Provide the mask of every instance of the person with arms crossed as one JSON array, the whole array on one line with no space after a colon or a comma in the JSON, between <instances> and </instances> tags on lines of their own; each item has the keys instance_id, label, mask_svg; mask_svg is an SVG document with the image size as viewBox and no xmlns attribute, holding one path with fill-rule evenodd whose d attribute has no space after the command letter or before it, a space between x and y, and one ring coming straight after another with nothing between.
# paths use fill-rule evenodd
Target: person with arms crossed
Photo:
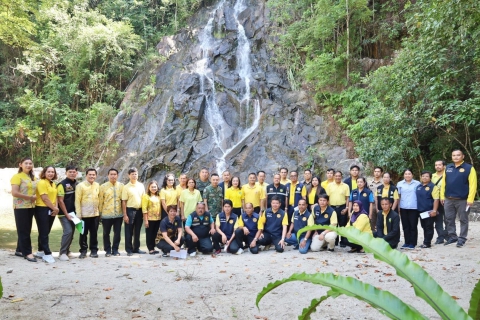
<instances>
[{"instance_id":1,"label":"person with arms crossed","mask_svg":"<svg viewBox=\"0 0 480 320\"><path fill-rule=\"evenodd\" d=\"M78 218L84 221L84 231L79 238L80 254L79 258L81 259L85 258L88 248L90 248L90 257L94 258L98 258L98 230L100 218L99 207L99 198L100 186L96 181L97 173L96 169L90 168L86 170L86 180L78 184L75 194L75 211ZM87 245L88 234L90 233L89 245Z\"/></svg>"},{"instance_id":2,"label":"person with arms crossed","mask_svg":"<svg viewBox=\"0 0 480 320\"><path fill-rule=\"evenodd\" d=\"M120 256L119 249L121 238L121 229L123 221L122 202L121 197L124 185L123 183L117 181L118 179L118 169L111 168L108 172L108 181L100 186L99 199L99 210L103 228L103 242L106 257L110 257L113 253L114 256ZM110 240L110 233L113 227L113 246Z\"/></svg>"},{"instance_id":3,"label":"person with arms crossed","mask_svg":"<svg viewBox=\"0 0 480 320\"><path fill-rule=\"evenodd\" d=\"M186 235L185 240L188 250L188 254L192 257L196 255L197 249L204 254L210 254L213 250L213 245L211 239L211 235L215 234L214 220L209 213L205 211L205 204L202 202L198 202L196 206L196 211L189 215L186 221L185 228Z\"/></svg>"},{"instance_id":4,"label":"person with arms crossed","mask_svg":"<svg viewBox=\"0 0 480 320\"><path fill-rule=\"evenodd\" d=\"M473 204L477 188L477 178L475 168L470 164L464 162L464 153L457 149L452 152L452 163L446 166L444 176L444 180L441 186L440 197L441 201L444 206L445 210L446 227L449 239L444 245L449 245L456 242L456 246L460 248L464 246L467 240L470 208ZM457 236L455 220L458 215L460 223L460 234Z\"/></svg>"},{"instance_id":5,"label":"person with arms crossed","mask_svg":"<svg viewBox=\"0 0 480 320\"><path fill-rule=\"evenodd\" d=\"M325 194L320 194L318 201L318 205L315 206L313 211L309 219L309 225L318 225L335 227L338 225L337 214L333 208L329 206L329 196ZM335 242L337 238L337 234L335 231L323 229L315 231L312 237L312 241L310 247L313 252L317 252L323 250L328 246L328 252L334 252Z\"/></svg>"},{"instance_id":6,"label":"person with arms crossed","mask_svg":"<svg viewBox=\"0 0 480 320\"><path fill-rule=\"evenodd\" d=\"M238 223L238 227L235 231L235 239L239 248L244 248L243 243L247 246L252 254L258 254L258 246L257 241L260 234L258 227L259 214L254 212L252 203L245 203L245 211L239 216Z\"/></svg>"},{"instance_id":7,"label":"person with arms crossed","mask_svg":"<svg viewBox=\"0 0 480 320\"><path fill-rule=\"evenodd\" d=\"M12 177L10 181L13 199L13 203L15 222L18 236L17 247L15 254L17 256L22 256L30 262L37 262L37 261L32 253L31 236L31 232L33 220L35 213L36 194L37 180L34 175L33 170L33 160L27 157L20 160L18 172Z\"/></svg>"},{"instance_id":8,"label":"person with arms crossed","mask_svg":"<svg viewBox=\"0 0 480 320\"><path fill-rule=\"evenodd\" d=\"M142 203L142 198L145 193L144 185L138 181L138 172L137 168L133 167L128 170L129 182L124 187L122 191L122 205L123 217L125 224L124 230L125 236L125 249L127 253L127 256L131 256L135 253L141 254L145 254L145 251L140 250L140 236L143 220L143 216L141 208Z\"/></svg>"},{"instance_id":9,"label":"person with arms crossed","mask_svg":"<svg viewBox=\"0 0 480 320\"><path fill-rule=\"evenodd\" d=\"M264 251L268 250L270 245L274 245L276 251L280 253L284 251L285 243L285 237L287 232L288 220L288 215L284 211L280 209L280 199L277 197L273 197L271 203L272 207L266 210L260 217L258 224L259 233L257 238L258 245L265 246Z\"/></svg>"}]
</instances>

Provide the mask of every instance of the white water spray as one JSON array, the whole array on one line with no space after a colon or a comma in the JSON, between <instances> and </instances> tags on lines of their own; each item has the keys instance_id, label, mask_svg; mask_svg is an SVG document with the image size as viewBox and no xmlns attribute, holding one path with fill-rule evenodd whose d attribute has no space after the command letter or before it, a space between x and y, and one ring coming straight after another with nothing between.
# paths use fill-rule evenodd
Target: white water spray
<instances>
[{"instance_id":1,"label":"white water spray","mask_svg":"<svg viewBox=\"0 0 480 320\"><path fill-rule=\"evenodd\" d=\"M212 130L213 134L213 148L217 147L220 151L221 155L217 158L216 165L218 173L222 173L227 168L226 157L238 146L258 127L260 118L260 106L259 101L255 99L251 99L250 84L251 80L250 45L243 26L238 19L239 14L246 9L245 0L237 0L234 7L234 18L237 24L237 35L238 45L236 54L237 64L237 71L244 84L243 95L238 98L241 108L245 108L246 120L246 127L239 133L237 141L227 141L228 135L226 131L229 127L224 118L216 102L215 81L213 73L209 66L210 65L209 52L213 50L218 43L213 36L213 24L216 11L224 5L225 0L222 0L210 14L210 17L205 27L199 36L200 45L202 52L202 58L197 62L195 72L200 75L200 94L204 95L206 99L205 118ZM248 127L248 121L251 104L253 104L253 117L252 124Z\"/></svg>"}]
</instances>

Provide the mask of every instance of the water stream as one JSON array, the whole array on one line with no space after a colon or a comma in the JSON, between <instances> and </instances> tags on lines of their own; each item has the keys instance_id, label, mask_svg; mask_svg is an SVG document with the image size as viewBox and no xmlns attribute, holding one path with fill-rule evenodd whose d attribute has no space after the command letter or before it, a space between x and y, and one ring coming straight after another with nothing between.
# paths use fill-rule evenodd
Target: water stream
<instances>
[{"instance_id":1,"label":"water stream","mask_svg":"<svg viewBox=\"0 0 480 320\"><path fill-rule=\"evenodd\" d=\"M234 18L237 24L237 36L238 44L236 54L237 66L236 70L244 86L241 94L237 98L240 104L240 108L244 110L246 121L245 128L239 128L235 140L233 140L230 127L225 120L219 106L217 105L216 100L215 82L214 75L210 67L212 62L209 56L209 52L213 50L219 45L219 41L214 38L213 33L214 20L216 12L225 5L226 0L221 0L210 14L208 22L202 31L199 35L200 46L202 51L202 57L196 64L195 72L200 75L200 94L203 94L206 98L205 118L213 133L213 149L218 148L220 156L213 152L212 155L216 155L216 166L217 172L221 174L227 168L226 157L250 135L258 127L260 118L260 105L258 99L251 99L250 83L252 78L252 69L250 61L250 53L251 47L247 37L243 26L238 19L239 14L247 8L244 0L237 0L234 6ZM252 125L248 125L250 119ZM251 110L253 106L253 113Z\"/></svg>"}]
</instances>

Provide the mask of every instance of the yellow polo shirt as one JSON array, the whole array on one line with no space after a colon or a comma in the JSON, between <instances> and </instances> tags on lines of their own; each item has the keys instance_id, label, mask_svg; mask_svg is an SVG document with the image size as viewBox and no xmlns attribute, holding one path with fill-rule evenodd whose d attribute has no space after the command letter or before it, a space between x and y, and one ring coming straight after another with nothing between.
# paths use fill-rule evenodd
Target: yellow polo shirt
<instances>
[{"instance_id":1,"label":"yellow polo shirt","mask_svg":"<svg viewBox=\"0 0 480 320\"><path fill-rule=\"evenodd\" d=\"M225 199L231 200L233 204L233 208L241 208L242 206L242 200L244 200L244 194L242 190L243 189L231 187L227 189L225 193Z\"/></svg>"},{"instance_id":2,"label":"yellow polo shirt","mask_svg":"<svg viewBox=\"0 0 480 320\"><path fill-rule=\"evenodd\" d=\"M242 185L242 189L244 196L245 203L252 203L254 207L259 207L261 203L261 200L265 199L265 189L258 185L256 185L252 187L248 184Z\"/></svg>"},{"instance_id":3,"label":"yellow polo shirt","mask_svg":"<svg viewBox=\"0 0 480 320\"><path fill-rule=\"evenodd\" d=\"M51 201L53 205L56 205L57 201L57 189L55 183L49 181L49 180L45 179L41 179L38 183L37 185L36 192L36 206L47 207L48 207L44 202L41 197L41 195L47 195L49 200Z\"/></svg>"},{"instance_id":4,"label":"yellow polo shirt","mask_svg":"<svg viewBox=\"0 0 480 320\"><path fill-rule=\"evenodd\" d=\"M333 182L335 181L330 181L326 180L322 182L321 181L321 185L326 191L328 186L328 185Z\"/></svg>"},{"instance_id":5,"label":"yellow polo shirt","mask_svg":"<svg viewBox=\"0 0 480 320\"><path fill-rule=\"evenodd\" d=\"M138 209L141 208L142 200L142 198L145 193L145 188L143 184L137 181L134 185L130 182L125 185L122 191L122 199L123 201L127 201L126 206L132 208Z\"/></svg>"},{"instance_id":6,"label":"yellow polo shirt","mask_svg":"<svg viewBox=\"0 0 480 320\"><path fill-rule=\"evenodd\" d=\"M331 206L337 206L346 204L346 198L348 198L350 194L348 185L342 182L338 184L335 182L329 184L326 190L327 194L329 197L329 202Z\"/></svg>"},{"instance_id":7,"label":"yellow polo shirt","mask_svg":"<svg viewBox=\"0 0 480 320\"><path fill-rule=\"evenodd\" d=\"M176 189L166 187L168 188L162 188L160 192L160 200L165 200L166 206L173 205L177 205L178 198L178 194Z\"/></svg>"}]
</instances>

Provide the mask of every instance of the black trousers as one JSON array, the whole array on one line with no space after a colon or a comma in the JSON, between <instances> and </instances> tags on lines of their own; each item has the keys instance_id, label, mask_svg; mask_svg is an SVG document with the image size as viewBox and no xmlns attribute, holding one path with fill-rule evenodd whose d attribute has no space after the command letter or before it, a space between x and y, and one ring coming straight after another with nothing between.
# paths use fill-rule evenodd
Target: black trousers
<instances>
[{"instance_id":1,"label":"black trousers","mask_svg":"<svg viewBox=\"0 0 480 320\"><path fill-rule=\"evenodd\" d=\"M123 221L123 217L116 218L102 219L103 231L103 237L104 249L107 254L118 253L120 241L121 241L121 229ZM110 238L110 233L113 226L113 246L111 245Z\"/></svg>"},{"instance_id":2,"label":"black trousers","mask_svg":"<svg viewBox=\"0 0 480 320\"><path fill-rule=\"evenodd\" d=\"M401 221L405 239L405 244L412 245L417 245L418 235L418 227L417 229L419 215L417 209L405 209L401 208L400 211Z\"/></svg>"},{"instance_id":3,"label":"black trousers","mask_svg":"<svg viewBox=\"0 0 480 320\"><path fill-rule=\"evenodd\" d=\"M232 211L234 213L239 217L242 213L242 208L233 208Z\"/></svg>"},{"instance_id":4,"label":"black trousers","mask_svg":"<svg viewBox=\"0 0 480 320\"><path fill-rule=\"evenodd\" d=\"M284 251L284 250L278 243L280 242L281 238L281 236L277 236L279 237L270 234L264 231L263 234L264 237L260 239L257 241L258 245L262 245L264 246L269 245L273 245L275 246L275 250L280 253Z\"/></svg>"},{"instance_id":5,"label":"black trousers","mask_svg":"<svg viewBox=\"0 0 480 320\"><path fill-rule=\"evenodd\" d=\"M56 216L49 215L49 211L51 211L51 209L47 207L37 206L35 209L35 216L37 224L39 235L39 251L44 251L45 255L51 255L51 251L49 245L49 235Z\"/></svg>"},{"instance_id":6,"label":"black trousers","mask_svg":"<svg viewBox=\"0 0 480 320\"><path fill-rule=\"evenodd\" d=\"M432 240L434 235L434 225L435 217L429 217L431 218L421 219L420 218L420 222L424 232L424 240L423 244L427 245L431 245Z\"/></svg>"},{"instance_id":7,"label":"black trousers","mask_svg":"<svg viewBox=\"0 0 480 320\"><path fill-rule=\"evenodd\" d=\"M219 250L221 249L222 237L217 231L212 237L213 245L215 250ZM241 247L239 247L237 242L235 241L236 240L232 241L227 249L227 251L233 254L235 254L238 250Z\"/></svg>"},{"instance_id":8,"label":"black trousers","mask_svg":"<svg viewBox=\"0 0 480 320\"><path fill-rule=\"evenodd\" d=\"M447 232L445 227L446 223L445 222L445 213L444 206L440 203L439 202L437 214L433 219L434 219L434 223L435 229L437 233L437 240L440 241L444 241L448 236L448 232Z\"/></svg>"},{"instance_id":9,"label":"black trousers","mask_svg":"<svg viewBox=\"0 0 480 320\"><path fill-rule=\"evenodd\" d=\"M79 239L80 253L86 253L89 247L93 253L98 252L98 230L100 218L98 217L86 217L81 219L84 221L84 233L80 235ZM87 241L89 232L90 234L89 245L87 245Z\"/></svg>"},{"instance_id":10,"label":"black trousers","mask_svg":"<svg viewBox=\"0 0 480 320\"><path fill-rule=\"evenodd\" d=\"M256 206L258 207L254 207L254 212L256 213L260 213L260 208L261 210L260 206Z\"/></svg>"},{"instance_id":11,"label":"black trousers","mask_svg":"<svg viewBox=\"0 0 480 320\"><path fill-rule=\"evenodd\" d=\"M26 256L32 254L31 234L32 224L33 218L35 214L35 208L27 208L23 209L14 209L14 214L18 238L16 251L21 252L23 256Z\"/></svg>"},{"instance_id":12,"label":"black trousers","mask_svg":"<svg viewBox=\"0 0 480 320\"><path fill-rule=\"evenodd\" d=\"M124 229L125 237L125 249L127 253L139 252L140 244L140 235L143 222L143 215L140 208L139 209L127 207L127 215L129 219L129 224L125 223ZM133 242L131 241L133 237Z\"/></svg>"},{"instance_id":13,"label":"black trousers","mask_svg":"<svg viewBox=\"0 0 480 320\"><path fill-rule=\"evenodd\" d=\"M243 229L239 228L235 230L235 241L236 241L239 248L243 248L243 242L247 246L252 254L258 254L258 242L255 247L250 247L250 245L253 240L255 235L252 236L244 234Z\"/></svg>"},{"instance_id":14,"label":"black trousers","mask_svg":"<svg viewBox=\"0 0 480 320\"><path fill-rule=\"evenodd\" d=\"M151 251L155 250L155 239L156 239L160 224L161 220L148 220L148 228L145 228L146 238L146 242L148 250Z\"/></svg>"},{"instance_id":15,"label":"black trousers","mask_svg":"<svg viewBox=\"0 0 480 320\"><path fill-rule=\"evenodd\" d=\"M346 204L343 205L336 206L332 206L332 207L335 211L337 215L338 223L338 227L344 227L348 224L349 216L347 211L343 216L340 212L346 208ZM340 244L344 245L348 245L348 241L345 237L341 237ZM335 243L337 246L340 238L338 235Z\"/></svg>"},{"instance_id":16,"label":"black trousers","mask_svg":"<svg viewBox=\"0 0 480 320\"><path fill-rule=\"evenodd\" d=\"M158 242L157 247L158 248L164 253L170 253L171 250L174 250L173 246L172 246L165 240L163 239ZM182 246L184 243L184 239L183 236L180 240L180 245L178 246ZM171 241L173 241L173 242L177 239L175 239Z\"/></svg>"},{"instance_id":17,"label":"black trousers","mask_svg":"<svg viewBox=\"0 0 480 320\"><path fill-rule=\"evenodd\" d=\"M196 242L194 242L191 235L190 234L186 234L185 239L189 254L195 252L196 252L197 249L204 254L208 254L213 252L213 248L212 242L210 236L201 238Z\"/></svg>"},{"instance_id":18,"label":"black trousers","mask_svg":"<svg viewBox=\"0 0 480 320\"><path fill-rule=\"evenodd\" d=\"M345 239L345 244L353 249L362 250L363 248L362 246L351 242L346 238Z\"/></svg>"}]
</instances>

